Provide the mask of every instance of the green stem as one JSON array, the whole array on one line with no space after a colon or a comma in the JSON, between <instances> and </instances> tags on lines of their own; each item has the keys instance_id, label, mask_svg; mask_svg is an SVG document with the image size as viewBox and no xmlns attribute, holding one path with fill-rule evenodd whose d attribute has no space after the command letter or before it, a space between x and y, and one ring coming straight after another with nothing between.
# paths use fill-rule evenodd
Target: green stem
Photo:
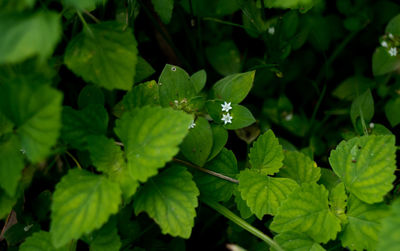
<instances>
[{"instance_id":1,"label":"green stem","mask_svg":"<svg viewBox=\"0 0 400 251\"><path fill-rule=\"evenodd\" d=\"M226 21L220 19L209 17L204 17L203 20L208 21L213 21L219 23L228 25L241 28L245 29L246 28L242 25L237 24L232 22Z\"/></svg>"},{"instance_id":2,"label":"green stem","mask_svg":"<svg viewBox=\"0 0 400 251\"><path fill-rule=\"evenodd\" d=\"M219 213L235 223L239 226L265 242L276 251L284 251L275 241L256 228L251 225L222 205L216 202L202 198L201 197L201 201L208 205L210 207L217 211Z\"/></svg>"},{"instance_id":3,"label":"green stem","mask_svg":"<svg viewBox=\"0 0 400 251\"><path fill-rule=\"evenodd\" d=\"M75 163L79 169L83 169L82 168L78 161L70 152L66 151L66 153Z\"/></svg>"},{"instance_id":4,"label":"green stem","mask_svg":"<svg viewBox=\"0 0 400 251\"><path fill-rule=\"evenodd\" d=\"M87 29L91 36L94 36L92 31L84 18L79 10L77 10L77 12L78 16L86 29Z\"/></svg>"}]
</instances>

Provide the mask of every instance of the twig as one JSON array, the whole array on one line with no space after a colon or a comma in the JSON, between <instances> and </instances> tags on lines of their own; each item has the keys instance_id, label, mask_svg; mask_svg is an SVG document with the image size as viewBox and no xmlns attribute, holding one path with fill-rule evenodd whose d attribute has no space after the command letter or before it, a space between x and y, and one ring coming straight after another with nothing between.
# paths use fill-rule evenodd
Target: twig
<instances>
[{"instance_id":1,"label":"twig","mask_svg":"<svg viewBox=\"0 0 400 251\"><path fill-rule=\"evenodd\" d=\"M84 10L84 13L88 16L94 21L97 23L100 23L101 21L89 12L86 10Z\"/></svg>"},{"instance_id":2,"label":"twig","mask_svg":"<svg viewBox=\"0 0 400 251\"><path fill-rule=\"evenodd\" d=\"M83 169L82 168L78 161L77 160L70 152L66 151L66 153L75 163L79 169Z\"/></svg>"}]
</instances>

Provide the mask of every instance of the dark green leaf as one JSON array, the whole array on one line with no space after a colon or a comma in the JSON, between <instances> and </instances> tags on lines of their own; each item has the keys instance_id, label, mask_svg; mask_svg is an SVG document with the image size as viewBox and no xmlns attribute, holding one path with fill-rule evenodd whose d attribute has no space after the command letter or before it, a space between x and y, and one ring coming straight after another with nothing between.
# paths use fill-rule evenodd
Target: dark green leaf
<instances>
[{"instance_id":1,"label":"dark green leaf","mask_svg":"<svg viewBox=\"0 0 400 251\"><path fill-rule=\"evenodd\" d=\"M170 22L172 15L174 4L174 0L151 0L154 7L155 12L156 11L163 23L167 24Z\"/></svg>"},{"instance_id":2,"label":"dark green leaf","mask_svg":"<svg viewBox=\"0 0 400 251\"><path fill-rule=\"evenodd\" d=\"M21 172L24 167L24 163L23 160L19 141L17 137L13 135L8 136L7 134L6 139L0 140L0 186L10 197L14 197L21 176Z\"/></svg>"},{"instance_id":3,"label":"dark green leaf","mask_svg":"<svg viewBox=\"0 0 400 251\"><path fill-rule=\"evenodd\" d=\"M240 72L241 68L240 53L237 47L232 40L224 41L216 45L210 46L205 49L206 54L208 60L215 70L220 74L224 76L228 76L228 75Z\"/></svg>"},{"instance_id":4,"label":"dark green leaf","mask_svg":"<svg viewBox=\"0 0 400 251\"><path fill-rule=\"evenodd\" d=\"M206 83L207 78L207 74L206 74L205 70L201 70L195 73L190 77L191 79L192 84L193 84L197 94L198 93L204 88L204 87Z\"/></svg>"},{"instance_id":5,"label":"dark green leaf","mask_svg":"<svg viewBox=\"0 0 400 251\"><path fill-rule=\"evenodd\" d=\"M79 95L78 99L78 103L79 109L82 109L92 104L97 104L101 106L104 106L105 100L104 95L101 89L98 87L94 85L86 85L82 90Z\"/></svg>"},{"instance_id":6,"label":"dark green leaf","mask_svg":"<svg viewBox=\"0 0 400 251\"><path fill-rule=\"evenodd\" d=\"M211 152L208 158L208 160L211 160L212 159L222 150L226 143L228 139L228 134L227 130L222 127L222 126L214 124L211 125L211 126L213 137L213 144Z\"/></svg>"},{"instance_id":7,"label":"dark green leaf","mask_svg":"<svg viewBox=\"0 0 400 251\"><path fill-rule=\"evenodd\" d=\"M400 108L400 97L397 97L399 98L389 100L386 104L385 107L385 114L390 123L392 127L394 127L400 123L400 112L399 114Z\"/></svg>"},{"instance_id":8,"label":"dark green leaf","mask_svg":"<svg viewBox=\"0 0 400 251\"><path fill-rule=\"evenodd\" d=\"M350 114L353 125L356 126L357 117L358 118L365 121L365 123L369 123L371 120L374 114L374 101L370 90L369 89L363 93L359 96L352 102Z\"/></svg>"}]
</instances>

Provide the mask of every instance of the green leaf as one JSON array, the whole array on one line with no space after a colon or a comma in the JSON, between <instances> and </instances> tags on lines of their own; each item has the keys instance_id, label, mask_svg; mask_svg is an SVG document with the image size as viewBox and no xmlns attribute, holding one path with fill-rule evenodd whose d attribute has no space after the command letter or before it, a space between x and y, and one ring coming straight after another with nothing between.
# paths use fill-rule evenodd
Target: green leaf
<instances>
[{"instance_id":1,"label":"green leaf","mask_svg":"<svg viewBox=\"0 0 400 251\"><path fill-rule=\"evenodd\" d=\"M107 1L103 0L63 0L63 4L68 7L71 7L76 8L82 10L87 9L85 10L90 10L95 8L96 6L97 5L103 2L105 3Z\"/></svg>"},{"instance_id":2,"label":"green leaf","mask_svg":"<svg viewBox=\"0 0 400 251\"><path fill-rule=\"evenodd\" d=\"M129 171L123 155L123 153L119 146L116 145L113 139L109 139L104 136L88 136L88 148L92 162L96 169L105 173L113 181L119 184L123 195L125 200L134 194L139 185L138 181L135 179Z\"/></svg>"},{"instance_id":3,"label":"green leaf","mask_svg":"<svg viewBox=\"0 0 400 251\"><path fill-rule=\"evenodd\" d=\"M206 83L207 77L206 71L205 70L201 70L193 74L190 78L193 85L196 91L196 93L199 93L204 87Z\"/></svg>"},{"instance_id":4,"label":"green leaf","mask_svg":"<svg viewBox=\"0 0 400 251\"><path fill-rule=\"evenodd\" d=\"M279 171L278 175L282 177L290 178L296 181L300 185L304 183L313 183L318 181L321 175L320 170L316 163L304 154L300 152L294 151L285 151L284 155L283 166Z\"/></svg>"},{"instance_id":5,"label":"green leaf","mask_svg":"<svg viewBox=\"0 0 400 251\"><path fill-rule=\"evenodd\" d=\"M271 230L281 233L288 231L294 231L304 233L311 237L314 241L325 243L332 239L336 239L336 234L341 230L340 221L330 210L328 202L328 192L323 186L310 183L305 183L300 187L293 191L289 196L282 204L272 222L270 226Z\"/></svg>"},{"instance_id":6,"label":"green leaf","mask_svg":"<svg viewBox=\"0 0 400 251\"><path fill-rule=\"evenodd\" d=\"M354 196L349 196L348 209L346 213L348 220L348 224L344 228L343 232L340 238L343 246L351 250L376 250L378 240L378 236L381 228L381 220L389 214L389 207L383 203L375 204L370 205L361 201Z\"/></svg>"},{"instance_id":7,"label":"green leaf","mask_svg":"<svg viewBox=\"0 0 400 251\"><path fill-rule=\"evenodd\" d=\"M109 216L116 213L121 202L121 192L119 186L115 183L100 175L93 174L87 171L79 169L72 169L61 180L56 186L51 207L51 218L50 231L52 238L53 245L58 248L66 244L71 240L80 238L82 234L89 233L103 225L108 220Z\"/></svg>"},{"instance_id":8,"label":"green leaf","mask_svg":"<svg viewBox=\"0 0 400 251\"><path fill-rule=\"evenodd\" d=\"M270 177L263 173L261 173L256 170L245 169L244 171L241 171L238 177L239 181L239 185L238 188L241 193L241 195L253 213L260 219L266 214L275 215L278 211L278 209L281 205L298 185L295 181L285 178L276 178Z\"/></svg>"},{"instance_id":9,"label":"green leaf","mask_svg":"<svg viewBox=\"0 0 400 251\"><path fill-rule=\"evenodd\" d=\"M10 120L8 120L0 111L0 136L5 135L3 134L11 133L13 129L13 125Z\"/></svg>"},{"instance_id":10,"label":"green leaf","mask_svg":"<svg viewBox=\"0 0 400 251\"><path fill-rule=\"evenodd\" d=\"M21 80L0 85L0 110L17 128L17 133L20 139L21 147L26 153L27 157L33 162L39 162L48 155L52 146L56 143L59 133L61 125L61 110L62 94L58 91L46 85L38 85Z\"/></svg>"},{"instance_id":11,"label":"green leaf","mask_svg":"<svg viewBox=\"0 0 400 251\"><path fill-rule=\"evenodd\" d=\"M97 104L103 106L104 106L105 100L104 95L101 89L101 88L98 87L94 85L86 85L82 90L79 95L78 100L78 105L79 109L82 109L92 104Z\"/></svg>"},{"instance_id":12,"label":"green leaf","mask_svg":"<svg viewBox=\"0 0 400 251\"><path fill-rule=\"evenodd\" d=\"M161 228L163 234L169 234L173 236L178 236L186 239L190 237L191 231L194 224L194 218L196 214L195 209L198 205L197 196L200 194L195 184L192 180L191 174L183 167L178 166L174 166L167 169L155 177L150 179L138 192L135 197L133 205L136 214L145 211L150 217L154 219Z\"/></svg>"},{"instance_id":13,"label":"green leaf","mask_svg":"<svg viewBox=\"0 0 400 251\"><path fill-rule=\"evenodd\" d=\"M8 196L5 192L4 190L0 189L0 219L4 219L10 212L12 208L17 201L17 198Z\"/></svg>"},{"instance_id":14,"label":"green leaf","mask_svg":"<svg viewBox=\"0 0 400 251\"><path fill-rule=\"evenodd\" d=\"M213 137L213 144L211 152L208 158L209 161L219 154L220 151L222 150L226 143L228 139L228 133L226 129L225 129L221 126L216 124L212 124L211 126Z\"/></svg>"},{"instance_id":15,"label":"green leaf","mask_svg":"<svg viewBox=\"0 0 400 251\"><path fill-rule=\"evenodd\" d=\"M21 251L69 251L70 249L68 245L62 246L64 247L56 248L54 247L51 241L51 235L49 232L43 231L38 231L40 232L36 232L32 235L26 239L24 243L22 243L19 249Z\"/></svg>"},{"instance_id":16,"label":"green leaf","mask_svg":"<svg viewBox=\"0 0 400 251\"><path fill-rule=\"evenodd\" d=\"M398 69L400 65L400 56L391 56L388 52L388 48L378 47L375 51L372 58L372 71L374 76L378 76L386 74L394 71Z\"/></svg>"},{"instance_id":17,"label":"green leaf","mask_svg":"<svg viewBox=\"0 0 400 251\"><path fill-rule=\"evenodd\" d=\"M239 210L241 218L246 219L247 219L253 215L252 211L251 210L247 205L246 201L242 199L242 197L239 190L238 191L238 186L235 186L234 193L234 200L236 204L238 210Z\"/></svg>"},{"instance_id":18,"label":"green leaf","mask_svg":"<svg viewBox=\"0 0 400 251\"><path fill-rule=\"evenodd\" d=\"M316 242L308 236L306 234L294 232L284 232L275 236L274 239L284 250L299 251L323 251L325 250L320 244ZM274 251L277 249L270 249Z\"/></svg>"},{"instance_id":19,"label":"green leaf","mask_svg":"<svg viewBox=\"0 0 400 251\"><path fill-rule=\"evenodd\" d=\"M167 24L170 22L172 15L174 4L174 0L151 0L152 3L154 7L155 12L156 11L160 18L163 23Z\"/></svg>"},{"instance_id":20,"label":"green leaf","mask_svg":"<svg viewBox=\"0 0 400 251\"><path fill-rule=\"evenodd\" d=\"M236 45L231 39L227 41L223 41L218 44L210 46L205 49L206 55L208 60L214 69L221 75L226 76L240 72L241 68L240 53Z\"/></svg>"},{"instance_id":21,"label":"green leaf","mask_svg":"<svg viewBox=\"0 0 400 251\"><path fill-rule=\"evenodd\" d=\"M235 104L240 103L248 94L252 87L255 75L255 71L249 71L251 72L239 73L230 75L216 82L213 86L211 90L212 98L218 99L222 99L222 100L227 102L231 102Z\"/></svg>"},{"instance_id":22,"label":"green leaf","mask_svg":"<svg viewBox=\"0 0 400 251\"><path fill-rule=\"evenodd\" d=\"M31 14L23 13L16 14L10 13L6 13L0 14L0 29L2 32L2 38L0 41L0 64L9 63L15 63L20 62L32 56L38 56L43 61L52 54L58 41L59 41L62 29L61 28L60 17L58 13L52 12L37 11Z\"/></svg>"},{"instance_id":23,"label":"green leaf","mask_svg":"<svg viewBox=\"0 0 400 251\"><path fill-rule=\"evenodd\" d=\"M202 172L196 172L194 176L194 180L199 188L201 196L207 197L217 201L228 201L231 197L236 184L229 181L224 180ZM224 148L219 155L209 162L208 162L204 168L227 176L233 178L239 173L238 170L236 158L232 151L230 151Z\"/></svg>"},{"instance_id":24,"label":"green leaf","mask_svg":"<svg viewBox=\"0 0 400 251\"><path fill-rule=\"evenodd\" d=\"M302 12L306 12L314 6L315 1L311 0L264 0L265 5L267 8L271 8L294 9L299 9L301 13Z\"/></svg>"},{"instance_id":25,"label":"green leaf","mask_svg":"<svg viewBox=\"0 0 400 251\"><path fill-rule=\"evenodd\" d=\"M105 135L107 131L108 123L108 114L106 110L103 106L99 105L90 105L80 110L74 110L73 108L66 106L63 109L62 118L63 116L63 126L61 132L61 137L65 142L70 144L74 147L80 149L84 149L87 144L87 138L91 135Z\"/></svg>"},{"instance_id":26,"label":"green leaf","mask_svg":"<svg viewBox=\"0 0 400 251\"><path fill-rule=\"evenodd\" d=\"M82 77L85 81L94 83L109 90L115 89L130 90L133 84L135 73L135 68L137 61L137 43L130 29L125 29L125 26L116 22L103 22L99 24L89 25L89 29L85 29L69 42L65 53L64 60L67 67L77 75Z\"/></svg>"},{"instance_id":27,"label":"green leaf","mask_svg":"<svg viewBox=\"0 0 400 251\"><path fill-rule=\"evenodd\" d=\"M345 187L343 182L340 182L330 191L329 198L331 209L335 214L341 221L342 223L346 223L348 222L346 212L347 203L348 197L346 193Z\"/></svg>"},{"instance_id":28,"label":"green leaf","mask_svg":"<svg viewBox=\"0 0 400 251\"><path fill-rule=\"evenodd\" d=\"M400 200L398 199L391 205L390 215L382 220L382 225L381 230L379 236L379 240L377 248L378 251L397 251L400 244Z\"/></svg>"},{"instance_id":29,"label":"green leaf","mask_svg":"<svg viewBox=\"0 0 400 251\"><path fill-rule=\"evenodd\" d=\"M359 75L355 75L355 76L350 77L345 80L336 87L332 93L332 95L340 99L351 101L357 97L357 95L363 93L374 86L374 81L368 78Z\"/></svg>"},{"instance_id":30,"label":"green leaf","mask_svg":"<svg viewBox=\"0 0 400 251\"><path fill-rule=\"evenodd\" d=\"M142 81L146 79L155 73L155 71L153 67L143 58L139 56L138 55L137 60L136 68L135 81L133 82L137 83Z\"/></svg>"},{"instance_id":31,"label":"green leaf","mask_svg":"<svg viewBox=\"0 0 400 251\"><path fill-rule=\"evenodd\" d=\"M369 123L371 120L374 114L374 101L370 90L369 89L359 96L352 102L350 114L353 125L356 127L357 118L359 117L367 123Z\"/></svg>"},{"instance_id":32,"label":"green leaf","mask_svg":"<svg viewBox=\"0 0 400 251\"><path fill-rule=\"evenodd\" d=\"M12 197L14 196L20 179L22 175L21 172L24 167L24 164L20 150L20 145L19 141L17 137L13 135L8 136L7 134L5 139L0 140L0 186L8 195Z\"/></svg>"},{"instance_id":33,"label":"green leaf","mask_svg":"<svg viewBox=\"0 0 400 251\"><path fill-rule=\"evenodd\" d=\"M90 243L89 242L90 250L91 251L119 251L121 247L122 244L120 238L118 234L118 231L115 220L110 220L98 230L93 233L91 237L92 237Z\"/></svg>"},{"instance_id":34,"label":"green leaf","mask_svg":"<svg viewBox=\"0 0 400 251\"><path fill-rule=\"evenodd\" d=\"M34 5L36 1L37 0L25 0L11 1L4 0L0 1L0 9L3 11L20 11L26 9L32 8Z\"/></svg>"},{"instance_id":35,"label":"green leaf","mask_svg":"<svg viewBox=\"0 0 400 251\"><path fill-rule=\"evenodd\" d=\"M199 166L203 166L206 162L211 151L213 144L213 138L212 131L210 125L206 119L202 117L198 117L195 122L195 126L189 130L189 132L180 145L181 152L188 160L195 164Z\"/></svg>"},{"instance_id":36,"label":"green leaf","mask_svg":"<svg viewBox=\"0 0 400 251\"><path fill-rule=\"evenodd\" d=\"M262 173L270 175L274 174L279 171L283 164L284 156L283 152L282 147L279 143L278 139L275 136L272 130L268 130L267 132L263 134L254 142L253 146L250 150L249 156L250 160L251 167L254 169L260 170Z\"/></svg>"},{"instance_id":37,"label":"green leaf","mask_svg":"<svg viewBox=\"0 0 400 251\"><path fill-rule=\"evenodd\" d=\"M400 123L400 116L398 112L400 109L400 97L398 97L394 99L391 99L386 103L385 108L385 114L390 123L392 127L394 127Z\"/></svg>"},{"instance_id":38,"label":"green leaf","mask_svg":"<svg viewBox=\"0 0 400 251\"><path fill-rule=\"evenodd\" d=\"M150 107L139 108L125 113L122 118L116 121L115 133L124 142L126 157L128 161L128 168L131 176L140 181L145 182L150 177L156 174L158 169L164 166L167 161L171 160L174 155L178 153L179 149L178 146L186 135L188 131L188 128L192 121L192 117L180 111L173 110L170 108Z\"/></svg>"},{"instance_id":39,"label":"green leaf","mask_svg":"<svg viewBox=\"0 0 400 251\"><path fill-rule=\"evenodd\" d=\"M180 102L186 99L186 101L195 96L196 92L196 89L191 80L188 74L180 67L167 64L164 68L159 78L159 88L160 102L162 106L172 106L175 101Z\"/></svg>"},{"instance_id":40,"label":"green leaf","mask_svg":"<svg viewBox=\"0 0 400 251\"><path fill-rule=\"evenodd\" d=\"M123 111L127 111L131 110L148 105L160 105L159 98L159 87L156 82L153 80L134 86L129 92L125 94L121 102L122 106L120 109Z\"/></svg>"},{"instance_id":41,"label":"green leaf","mask_svg":"<svg viewBox=\"0 0 400 251\"><path fill-rule=\"evenodd\" d=\"M395 161L395 154L396 150L395 143L395 139L393 135L371 135L351 139L348 141L342 141L330 154L329 161L334 171L344 183L348 191L356 196L363 201L369 203L374 203L383 201L383 196L392 189L392 183L395 179L394 173L396 168Z\"/></svg>"},{"instance_id":42,"label":"green leaf","mask_svg":"<svg viewBox=\"0 0 400 251\"><path fill-rule=\"evenodd\" d=\"M391 34L396 36L400 36L400 14L391 19L387 25L385 31L387 33L391 33Z\"/></svg>"}]
</instances>

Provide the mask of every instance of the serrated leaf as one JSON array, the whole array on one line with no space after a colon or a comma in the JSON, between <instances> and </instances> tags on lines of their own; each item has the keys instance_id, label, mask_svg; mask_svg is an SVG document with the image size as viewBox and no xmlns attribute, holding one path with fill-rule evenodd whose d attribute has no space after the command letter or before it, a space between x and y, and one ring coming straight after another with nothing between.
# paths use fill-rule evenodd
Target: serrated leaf
<instances>
[{"instance_id":1,"label":"serrated leaf","mask_svg":"<svg viewBox=\"0 0 400 251\"><path fill-rule=\"evenodd\" d=\"M134 194L139 185L138 181L132 176L127 167L121 148L117 145L115 143L113 139L109 139L104 136L88 136L88 148L92 162L96 169L105 173L113 181L119 184L124 198L126 200Z\"/></svg>"},{"instance_id":2,"label":"serrated leaf","mask_svg":"<svg viewBox=\"0 0 400 251\"><path fill-rule=\"evenodd\" d=\"M212 159L219 154L219 153L223 148L225 145L228 139L228 134L227 130L222 127L222 126L214 124L211 125L211 126L213 137L213 144L211 152L208 158L208 160L211 160Z\"/></svg>"},{"instance_id":3,"label":"serrated leaf","mask_svg":"<svg viewBox=\"0 0 400 251\"><path fill-rule=\"evenodd\" d=\"M64 245L73 239L78 239L82 234L89 233L103 225L108 220L109 216L117 212L121 199L121 190L117 184L100 175L93 174L87 171L79 169L72 169L61 180L56 186L51 207L51 217L50 232L52 236L52 243L57 248Z\"/></svg>"},{"instance_id":4,"label":"serrated leaf","mask_svg":"<svg viewBox=\"0 0 400 251\"><path fill-rule=\"evenodd\" d=\"M115 89L130 90L133 84L135 73L135 68L137 61L137 43L130 29L125 29L124 25L114 22L103 22L99 24L89 25L90 31L86 29L80 33L69 42L64 57L65 65L77 75L82 77L86 81L99 85L109 90Z\"/></svg>"},{"instance_id":5,"label":"serrated leaf","mask_svg":"<svg viewBox=\"0 0 400 251\"><path fill-rule=\"evenodd\" d=\"M377 247L377 251L397 251L400 244L400 201L398 198L392 205L390 211L390 215L383 219L381 229L379 236L379 241Z\"/></svg>"},{"instance_id":6,"label":"serrated leaf","mask_svg":"<svg viewBox=\"0 0 400 251\"><path fill-rule=\"evenodd\" d=\"M265 174L271 175L279 171L283 164L284 156L283 152L282 147L279 143L278 139L275 136L272 130L268 130L268 131L260 136L254 143L250 151L249 156L250 160L251 168L259 170Z\"/></svg>"},{"instance_id":7,"label":"serrated leaf","mask_svg":"<svg viewBox=\"0 0 400 251\"><path fill-rule=\"evenodd\" d=\"M323 186L310 183L306 183L294 190L282 204L272 222L270 226L270 229L279 233L290 231L294 231L307 234L310 237L317 242L325 243L332 239L336 238L337 233L341 230L340 221L330 210L328 202L328 192Z\"/></svg>"},{"instance_id":8,"label":"serrated leaf","mask_svg":"<svg viewBox=\"0 0 400 251\"><path fill-rule=\"evenodd\" d=\"M228 41L223 41L215 45L210 46L205 49L206 55L208 60L214 69L221 75L226 76L240 72L241 67L240 54L239 50L235 44L232 40L226 40Z\"/></svg>"},{"instance_id":9,"label":"serrated leaf","mask_svg":"<svg viewBox=\"0 0 400 251\"><path fill-rule=\"evenodd\" d=\"M247 219L253 215L252 211L251 210L247 205L246 201L242 198L239 190L237 185L234 190L234 200L236 204L237 208L240 213L241 218L246 219Z\"/></svg>"},{"instance_id":10,"label":"serrated leaf","mask_svg":"<svg viewBox=\"0 0 400 251\"><path fill-rule=\"evenodd\" d=\"M204 87L206 83L207 77L206 71L204 70L200 70L193 74L190 78L193 85L196 91L196 93L199 93Z\"/></svg>"},{"instance_id":11,"label":"serrated leaf","mask_svg":"<svg viewBox=\"0 0 400 251\"><path fill-rule=\"evenodd\" d=\"M108 114L106 110L103 106L94 104L87 106L81 110L75 110L71 107L65 106L62 113L63 126L61 130L61 138L67 143L78 149L84 149L87 144L87 138L91 135L105 135L107 131L108 123Z\"/></svg>"},{"instance_id":12,"label":"serrated leaf","mask_svg":"<svg viewBox=\"0 0 400 251\"><path fill-rule=\"evenodd\" d=\"M274 239L284 250L299 251L323 251L325 250L320 244L316 242L304 233L290 232L284 232L275 236ZM276 249L271 248L271 250L276 251Z\"/></svg>"},{"instance_id":13,"label":"serrated leaf","mask_svg":"<svg viewBox=\"0 0 400 251\"><path fill-rule=\"evenodd\" d=\"M255 75L255 71L251 71L249 72L232 74L216 82L213 86L211 92L212 98L219 99L236 104L241 102L248 94L252 87Z\"/></svg>"},{"instance_id":14,"label":"serrated leaf","mask_svg":"<svg viewBox=\"0 0 400 251\"><path fill-rule=\"evenodd\" d=\"M329 198L330 205L332 210L335 214L341 221L341 222L345 224L348 222L347 219L346 210L348 197L346 193L345 187L343 182L340 182L330 191Z\"/></svg>"},{"instance_id":15,"label":"serrated leaf","mask_svg":"<svg viewBox=\"0 0 400 251\"><path fill-rule=\"evenodd\" d=\"M10 197L14 196L20 179L22 175L21 172L24 166L20 145L18 138L14 135L7 136L6 134L5 139L0 139L0 186Z\"/></svg>"},{"instance_id":16,"label":"serrated leaf","mask_svg":"<svg viewBox=\"0 0 400 251\"><path fill-rule=\"evenodd\" d=\"M174 104L175 100L178 102L186 101L195 96L196 94L196 89L191 81L190 76L182 68L168 64L166 64L159 78L159 90L160 102L162 106L170 106Z\"/></svg>"},{"instance_id":17,"label":"serrated leaf","mask_svg":"<svg viewBox=\"0 0 400 251\"><path fill-rule=\"evenodd\" d=\"M90 10L95 8L95 6L103 2L105 2L105 0L62 0L64 5L68 7L71 7L76 8L81 10L88 9Z\"/></svg>"},{"instance_id":18,"label":"serrated leaf","mask_svg":"<svg viewBox=\"0 0 400 251\"><path fill-rule=\"evenodd\" d=\"M183 112L174 110L170 108L150 107L146 107L134 109L133 111L126 112L116 123L115 131L117 135L124 143L126 156L128 163L128 168L131 176L140 181L145 182L150 177L157 174L158 169L164 166L167 161L171 160L174 155L178 153L179 149L178 146L186 135L188 131L188 128L192 121L192 116L188 115Z\"/></svg>"},{"instance_id":19,"label":"serrated leaf","mask_svg":"<svg viewBox=\"0 0 400 251\"><path fill-rule=\"evenodd\" d=\"M0 15L0 29L2 32L2 38L0 41L0 64L9 63L15 63L20 62L32 56L39 56L42 61L51 55L56 45L60 38L61 32L60 16L54 12L37 11L31 14L23 13L4 13Z\"/></svg>"},{"instance_id":20,"label":"serrated leaf","mask_svg":"<svg viewBox=\"0 0 400 251\"><path fill-rule=\"evenodd\" d=\"M372 95L370 90L369 89L362 94L353 100L351 107L350 114L350 116L353 124L356 128L356 122L358 117L368 123L370 122L374 114L374 103Z\"/></svg>"},{"instance_id":21,"label":"serrated leaf","mask_svg":"<svg viewBox=\"0 0 400 251\"><path fill-rule=\"evenodd\" d=\"M52 243L51 238L51 234L48 232L44 231L40 231L34 233L24 241L21 245L19 249L21 251L69 251L70 247L67 245L65 245L59 248L55 248Z\"/></svg>"},{"instance_id":22,"label":"serrated leaf","mask_svg":"<svg viewBox=\"0 0 400 251\"><path fill-rule=\"evenodd\" d=\"M194 128L191 128L181 144L180 143L180 148L183 155L190 161L195 164L199 166L203 166L206 162L211 151L213 145L213 141L212 132L210 125L206 119L202 117L198 117L194 123L196 124Z\"/></svg>"},{"instance_id":23,"label":"serrated leaf","mask_svg":"<svg viewBox=\"0 0 400 251\"><path fill-rule=\"evenodd\" d=\"M231 197L234 189L236 185L229 181L224 180L202 172L195 172L194 179L200 191L201 195L214 200L219 201L228 201ZM206 164L205 168L212 171L225 175L234 179L238 173L237 163L236 158L232 151L230 151L225 148L215 158Z\"/></svg>"},{"instance_id":24,"label":"serrated leaf","mask_svg":"<svg viewBox=\"0 0 400 251\"><path fill-rule=\"evenodd\" d=\"M190 173L184 167L174 166L167 169L155 177L150 179L136 194L133 205L136 214L145 211L160 226L163 234L169 234L173 236L178 236L184 238L189 238L194 224L194 218L196 215L195 209L198 204L197 198L199 191L193 181Z\"/></svg>"},{"instance_id":25,"label":"serrated leaf","mask_svg":"<svg viewBox=\"0 0 400 251\"><path fill-rule=\"evenodd\" d=\"M110 221L109 221L98 230L94 232L93 233L89 244L90 248L89 250L92 251L119 251L121 247L122 244L120 238L118 234L118 229L116 225L116 222L112 217Z\"/></svg>"},{"instance_id":26,"label":"serrated leaf","mask_svg":"<svg viewBox=\"0 0 400 251\"><path fill-rule=\"evenodd\" d=\"M374 76L378 76L386 74L392 72L396 70L400 67L400 56L391 56L388 52L388 48L378 47L375 51L372 58L372 71Z\"/></svg>"},{"instance_id":27,"label":"serrated leaf","mask_svg":"<svg viewBox=\"0 0 400 251\"><path fill-rule=\"evenodd\" d=\"M152 3L154 7L155 12L156 11L163 23L167 24L170 22L172 15L174 4L174 0L151 0Z\"/></svg>"},{"instance_id":28,"label":"serrated leaf","mask_svg":"<svg viewBox=\"0 0 400 251\"><path fill-rule=\"evenodd\" d=\"M385 108L385 114L392 127L394 127L400 123L400 116L398 112L400 109L400 98L398 97L395 99L391 99L386 103Z\"/></svg>"},{"instance_id":29,"label":"serrated leaf","mask_svg":"<svg viewBox=\"0 0 400 251\"><path fill-rule=\"evenodd\" d=\"M378 242L378 237L381 227L381 220L389 214L389 207L383 203L375 204L370 205L361 201L354 196L350 196L348 203L348 209L346 213L348 220L348 224L344 228L343 233L340 238L343 246L348 248L351 250L375 250Z\"/></svg>"},{"instance_id":30,"label":"serrated leaf","mask_svg":"<svg viewBox=\"0 0 400 251\"><path fill-rule=\"evenodd\" d=\"M284 155L283 166L279 171L278 176L283 177L290 178L294 180L300 185L304 183L313 183L318 181L321 175L320 170L316 163L303 153L295 151L285 151Z\"/></svg>"},{"instance_id":31,"label":"serrated leaf","mask_svg":"<svg viewBox=\"0 0 400 251\"><path fill-rule=\"evenodd\" d=\"M363 201L368 203L383 202L383 196L392 189L392 183L395 179L394 172L396 168L395 161L395 154L396 150L395 143L395 139L393 135L371 135L351 139L348 141L342 141L330 154L329 161L334 171L344 183L348 191L356 196Z\"/></svg>"},{"instance_id":32,"label":"serrated leaf","mask_svg":"<svg viewBox=\"0 0 400 251\"><path fill-rule=\"evenodd\" d=\"M239 185L238 188L243 198L253 213L260 219L266 214L275 215L282 203L298 186L296 182L290 179L284 178L276 178L267 176L267 175L256 170L244 169L246 170L241 171L238 177L239 181Z\"/></svg>"},{"instance_id":33,"label":"serrated leaf","mask_svg":"<svg viewBox=\"0 0 400 251\"><path fill-rule=\"evenodd\" d=\"M58 91L46 85L38 85L21 80L0 85L0 110L17 128L17 133L20 139L21 147L26 153L27 157L33 162L37 162L43 160L49 153L52 146L56 143L61 125L61 110L62 94Z\"/></svg>"}]
</instances>

